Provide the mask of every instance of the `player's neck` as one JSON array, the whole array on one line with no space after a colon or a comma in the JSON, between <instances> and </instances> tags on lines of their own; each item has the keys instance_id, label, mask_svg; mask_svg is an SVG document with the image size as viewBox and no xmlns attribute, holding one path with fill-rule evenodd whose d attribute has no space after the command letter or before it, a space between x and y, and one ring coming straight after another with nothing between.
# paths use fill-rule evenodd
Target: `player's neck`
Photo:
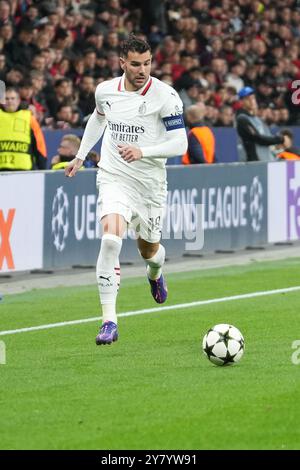
<instances>
[{"instance_id":1,"label":"player's neck","mask_svg":"<svg viewBox=\"0 0 300 470\"><path fill-rule=\"evenodd\" d=\"M124 83L124 87L125 91L130 92L136 92L143 89L145 87L149 80L149 76L148 78L144 84L140 87L138 88L131 84L125 76Z\"/></svg>"},{"instance_id":2,"label":"player's neck","mask_svg":"<svg viewBox=\"0 0 300 470\"><path fill-rule=\"evenodd\" d=\"M127 79L125 76L124 85L125 91L131 92L135 92L139 90L139 88L134 87Z\"/></svg>"}]
</instances>

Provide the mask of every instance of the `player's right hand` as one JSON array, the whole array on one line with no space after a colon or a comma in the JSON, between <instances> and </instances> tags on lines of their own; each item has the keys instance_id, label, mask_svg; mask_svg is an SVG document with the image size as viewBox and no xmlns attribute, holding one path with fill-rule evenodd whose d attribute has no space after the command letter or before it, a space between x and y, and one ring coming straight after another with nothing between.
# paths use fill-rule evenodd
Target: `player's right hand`
<instances>
[{"instance_id":1,"label":"player's right hand","mask_svg":"<svg viewBox=\"0 0 300 470\"><path fill-rule=\"evenodd\" d=\"M72 177L76 175L77 171L81 168L83 164L83 160L82 160L78 158L74 158L65 169L65 176L70 177Z\"/></svg>"}]
</instances>

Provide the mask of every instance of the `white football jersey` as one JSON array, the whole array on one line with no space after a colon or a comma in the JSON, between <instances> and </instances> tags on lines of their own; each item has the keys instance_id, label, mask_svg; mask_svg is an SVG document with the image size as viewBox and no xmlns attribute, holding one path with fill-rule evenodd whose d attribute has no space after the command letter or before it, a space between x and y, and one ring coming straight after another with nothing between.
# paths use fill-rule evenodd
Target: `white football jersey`
<instances>
[{"instance_id":1,"label":"white football jersey","mask_svg":"<svg viewBox=\"0 0 300 470\"><path fill-rule=\"evenodd\" d=\"M130 163L124 162L119 153L118 145L132 145L138 147L144 147L156 145L167 140L167 132L175 129L184 128L183 113L183 104L178 94L172 87L157 79L150 76L144 87L137 91L126 91L124 85L125 75L100 83L97 87L95 95L97 113L105 115L107 122L102 144L100 167L113 174L133 178L141 182L162 182L166 180L165 158L146 158Z\"/></svg>"}]
</instances>

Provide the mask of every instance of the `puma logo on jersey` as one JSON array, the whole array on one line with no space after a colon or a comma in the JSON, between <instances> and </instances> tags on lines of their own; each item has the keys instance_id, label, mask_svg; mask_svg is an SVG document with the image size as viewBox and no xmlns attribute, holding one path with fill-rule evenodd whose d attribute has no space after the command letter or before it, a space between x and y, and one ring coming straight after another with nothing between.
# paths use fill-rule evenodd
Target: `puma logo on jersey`
<instances>
[{"instance_id":1,"label":"puma logo on jersey","mask_svg":"<svg viewBox=\"0 0 300 470\"><path fill-rule=\"evenodd\" d=\"M110 110L111 110L112 103L111 103L108 101L106 101L106 103Z\"/></svg>"},{"instance_id":2,"label":"puma logo on jersey","mask_svg":"<svg viewBox=\"0 0 300 470\"><path fill-rule=\"evenodd\" d=\"M99 279L104 279L108 281L106 282L110 282L111 276L105 277L106 276L101 276L100 274Z\"/></svg>"}]
</instances>

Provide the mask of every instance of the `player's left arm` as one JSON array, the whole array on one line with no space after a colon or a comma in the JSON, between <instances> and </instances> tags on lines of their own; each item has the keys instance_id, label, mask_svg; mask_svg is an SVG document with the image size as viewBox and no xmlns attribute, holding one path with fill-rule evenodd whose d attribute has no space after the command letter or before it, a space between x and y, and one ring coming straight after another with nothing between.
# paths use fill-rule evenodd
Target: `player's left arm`
<instances>
[{"instance_id":1,"label":"player's left arm","mask_svg":"<svg viewBox=\"0 0 300 470\"><path fill-rule=\"evenodd\" d=\"M160 115L166 129L166 137L165 141L155 145L139 148L132 146L119 145L119 150L120 154L124 160L130 163L141 158L168 158L184 154L186 152L188 144L184 121L183 118L183 105L181 100L175 90L170 89L170 95L161 110Z\"/></svg>"},{"instance_id":2,"label":"player's left arm","mask_svg":"<svg viewBox=\"0 0 300 470\"><path fill-rule=\"evenodd\" d=\"M166 92L164 90L164 104L161 109L160 113L160 117L166 129L166 138L164 142L154 145L141 148L143 158L168 158L184 154L186 152L188 145L187 135L183 115L183 104L178 94L171 86Z\"/></svg>"}]
</instances>

